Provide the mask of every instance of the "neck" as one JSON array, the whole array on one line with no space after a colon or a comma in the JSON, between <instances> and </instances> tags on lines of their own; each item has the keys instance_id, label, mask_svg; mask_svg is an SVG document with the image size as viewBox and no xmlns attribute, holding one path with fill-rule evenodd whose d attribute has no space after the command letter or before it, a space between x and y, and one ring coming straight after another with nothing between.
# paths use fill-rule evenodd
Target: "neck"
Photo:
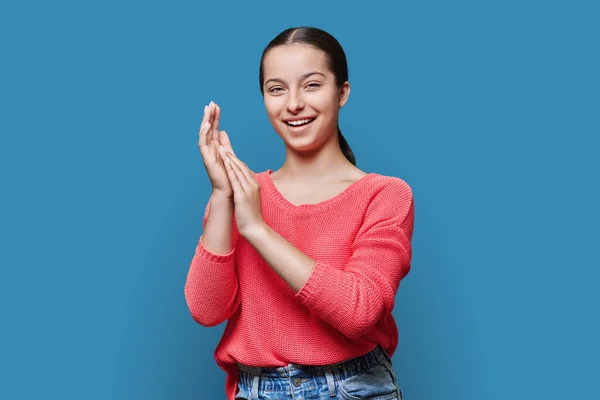
<instances>
[{"instance_id":1,"label":"neck","mask_svg":"<svg viewBox=\"0 0 600 400\"><path fill-rule=\"evenodd\" d=\"M344 156L336 136L334 140L330 140L317 150L313 152L298 152L286 146L286 158L284 164L277 172L278 178L294 180L299 183L311 183L326 182L347 173L348 171L357 168Z\"/></svg>"}]
</instances>

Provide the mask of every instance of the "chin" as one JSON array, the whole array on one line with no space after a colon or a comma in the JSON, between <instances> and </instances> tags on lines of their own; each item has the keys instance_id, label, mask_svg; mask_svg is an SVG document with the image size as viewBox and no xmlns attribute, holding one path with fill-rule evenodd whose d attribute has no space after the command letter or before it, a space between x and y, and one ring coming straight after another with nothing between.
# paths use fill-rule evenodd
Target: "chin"
<instances>
[{"instance_id":1,"label":"chin","mask_svg":"<svg viewBox=\"0 0 600 400\"><path fill-rule=\"evenodd\" d=\"M324 138L315 133L304 135L290 135L289 133L285 133L281 136L284 141L287 147L294 150L298 152L309 154L324 146L326 141Z\"/></svg>"},{"instance_id":2,"label":"chin","mask_svg":"<svg viewBox=\"0 0 600 400\"><path fill-rule=\"evenodd\" d=\"M292 149L296 151L303 152L309 152L315 149L317 145L314 140L308 139L303 139L305 138L301 139L295 139L286 142L287 146Z\"/></svg>"},{"instance_id":3,"label":"chin","mask_svg":"<svg viewBox=\"0 0 600 400\"><path fill-rule=\"evenodd\" d=\"M278 132L280 136L287 143L291 144L297 145L306 144L314 142L316 136L315 132L318 132L318 129L311 129L316 127L311 127L307 126L302 129L292 129L283 123Z\"/></svg>"}]
</instances>

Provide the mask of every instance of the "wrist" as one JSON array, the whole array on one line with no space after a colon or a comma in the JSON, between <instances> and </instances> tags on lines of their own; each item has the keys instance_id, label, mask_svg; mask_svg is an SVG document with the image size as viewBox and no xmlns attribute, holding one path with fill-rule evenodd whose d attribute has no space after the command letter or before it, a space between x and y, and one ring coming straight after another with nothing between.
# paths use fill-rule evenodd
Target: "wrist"
<instances>
[{"instance_id":1,"label":"wrist","mask_svg":"<svg viewBox=\"0 0 600 400\"><path fill-rule=\"evenodd\" d=\"M267 224L263 222L257 223L244 228L244 229L239 231L240 235L250 242L250 243L263 241L266 237L270 228Z\"/></svg>"},{"instance_id":2,"label":"wrist","mask_svg":"<svg viewBox=\"0 0 600 400\"><path fill-rule=\"evenodd\" d=\"M231 202L233 205L233 193L231 194L219 191L217 191L213 190L211 194L211 198L213 202L227 203Z\"/></svg>"}]
</instances>

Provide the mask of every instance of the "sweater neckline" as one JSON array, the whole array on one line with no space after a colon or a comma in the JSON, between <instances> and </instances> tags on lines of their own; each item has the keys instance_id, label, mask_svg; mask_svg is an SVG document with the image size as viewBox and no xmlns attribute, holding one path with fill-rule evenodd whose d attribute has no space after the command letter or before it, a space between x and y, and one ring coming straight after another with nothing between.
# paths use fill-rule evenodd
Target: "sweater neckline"
<instances>
[{"instance_id":1,"label":"sweater neckline","mask_svg":"<svg viewBox=\"0 0 600 400\"><path fill-rule=\"evenodd\" d=\"M263 183L267 193L276 200L278 204L286 210L293 212L307 212L321 210L343 200L371 179L378 175L375 173L369 173L351 184L345 189L334 197L324 200L318 203L296 205L287 200L275 185L271 177L272 171L271 169L267 169L263 174Z\"/></svg>"}]
</instances>

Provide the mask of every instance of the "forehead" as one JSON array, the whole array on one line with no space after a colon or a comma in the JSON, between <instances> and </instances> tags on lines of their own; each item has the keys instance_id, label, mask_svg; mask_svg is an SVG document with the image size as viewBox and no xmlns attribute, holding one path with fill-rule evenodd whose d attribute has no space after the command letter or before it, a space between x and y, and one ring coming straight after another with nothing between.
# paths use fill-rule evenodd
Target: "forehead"
<instances>
[{"instance_id":1,"label":"forehead","mask_svg":"<svg viewBox=\"0 0 600 400\"><path fill-rule=\"evenodd\" d=\"M265 56L263 63L263 69L265 81L271 78L295 79L308 72L318 71L327 75L329 71L326 54L322 51L311 46L298 44L286 45L278 46L270 50Z\"/></svg>"}]
</instances>

